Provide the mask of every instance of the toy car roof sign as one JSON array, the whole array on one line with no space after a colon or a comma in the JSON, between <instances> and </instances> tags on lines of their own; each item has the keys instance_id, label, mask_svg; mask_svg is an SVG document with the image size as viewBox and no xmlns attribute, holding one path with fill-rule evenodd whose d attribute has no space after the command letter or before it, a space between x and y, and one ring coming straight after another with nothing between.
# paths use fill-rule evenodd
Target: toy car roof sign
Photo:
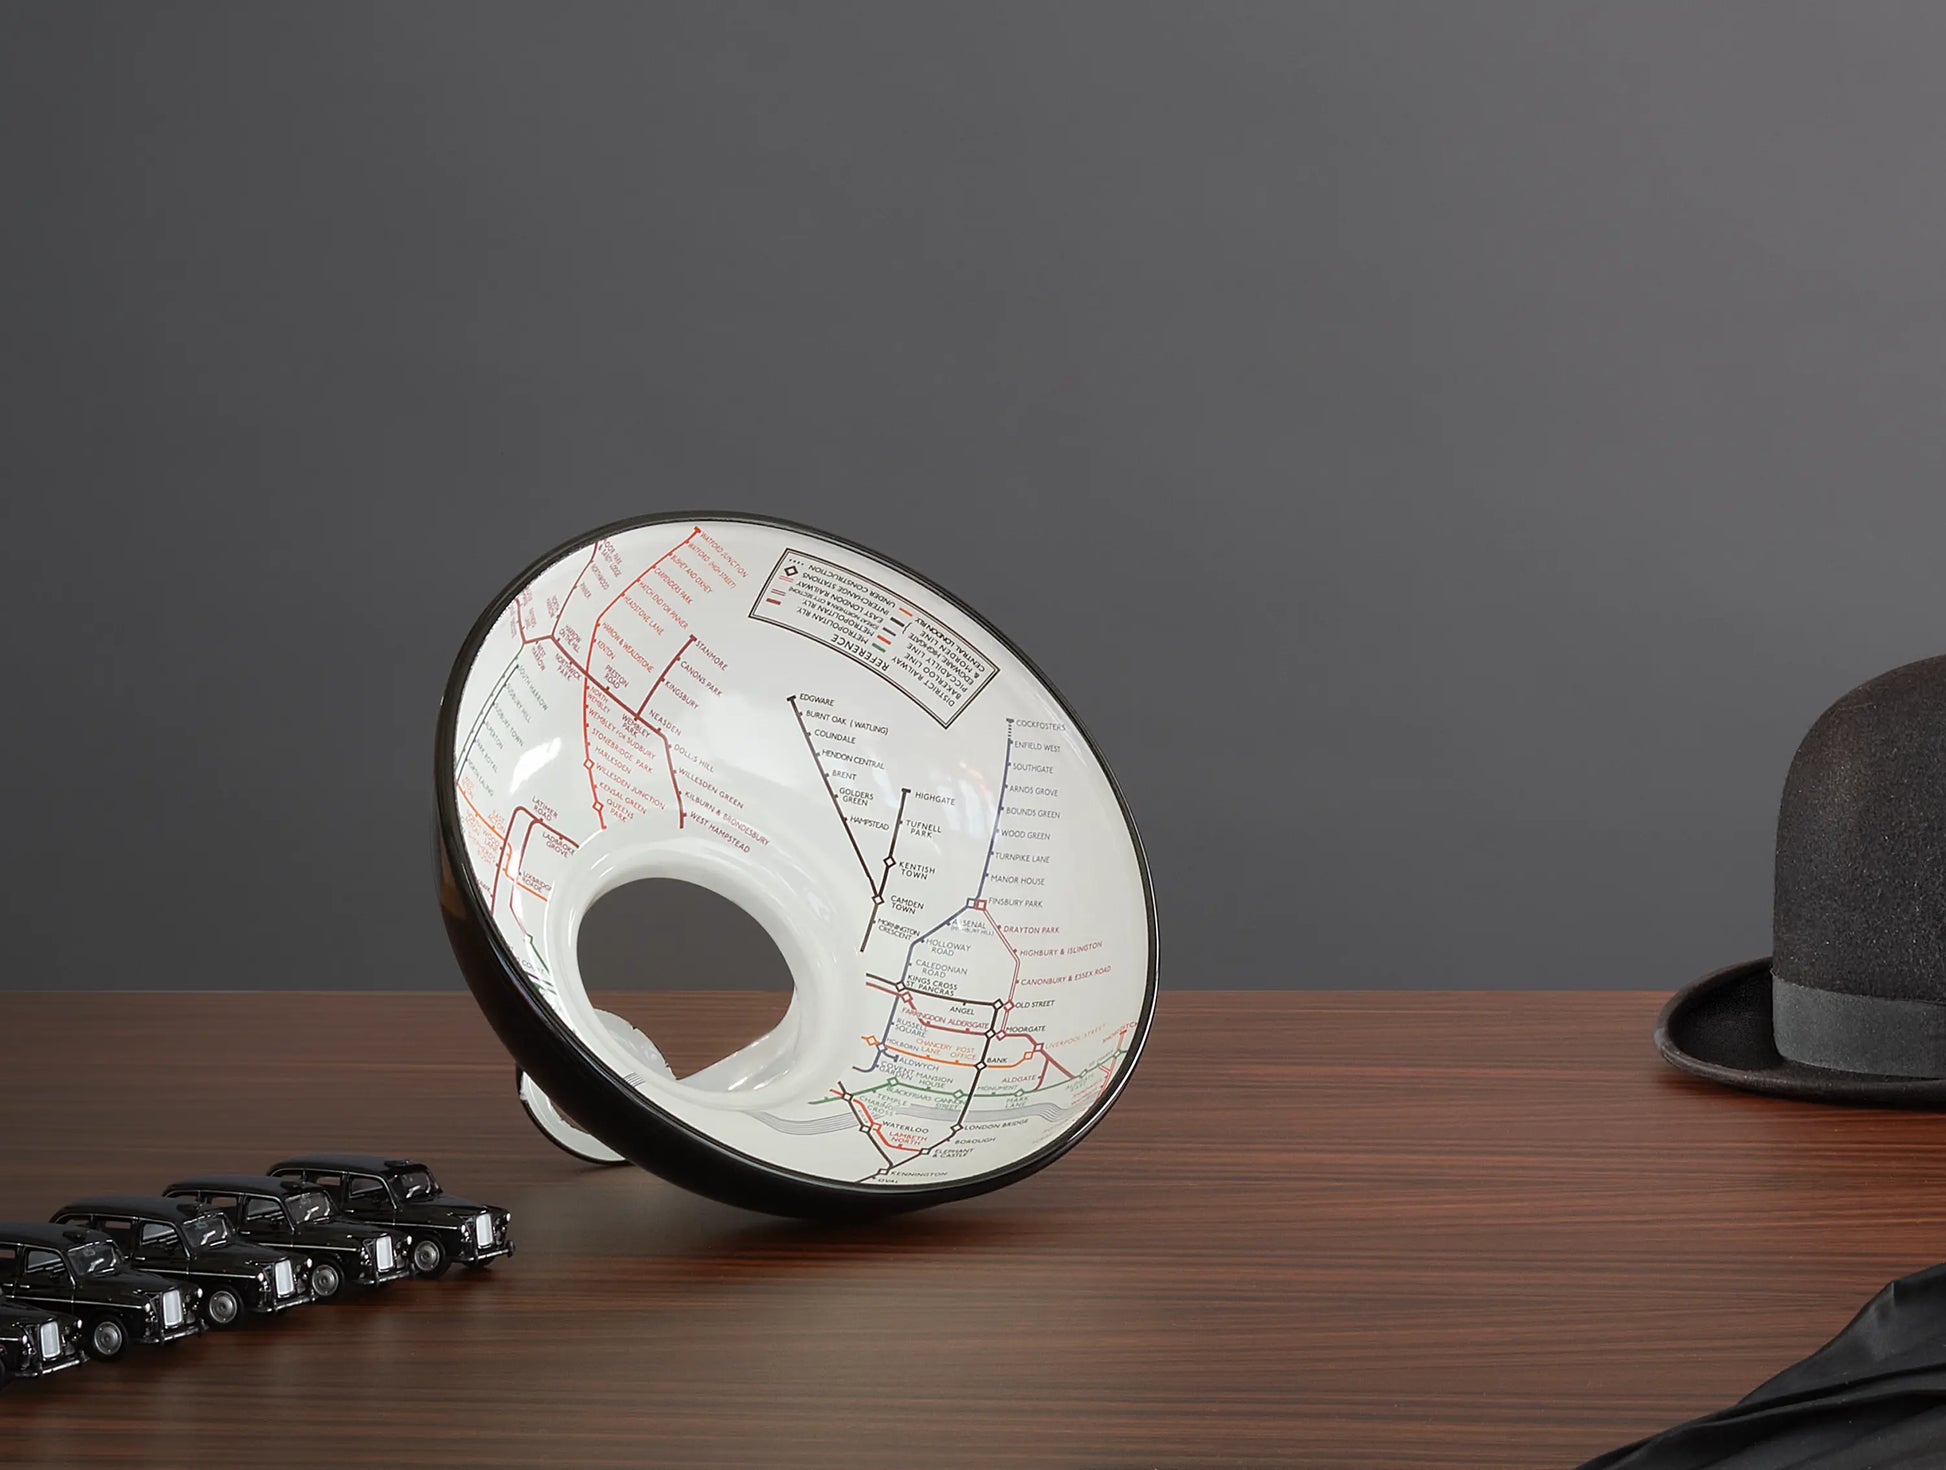
<instances>
[{"instance_id":1,"label":"toy car roof sign","mask_svg":"<svg viewBox=\"0 0 1946 1470\"><path fill-rule=\"evenodd\" d=\"M435 770L443 912L465 978L519 1065L537 1122L588 1158L622 1157L721 1200L795 1216L869 1215L976 1194L1026 1176L1072 1145L1116 1098L1143 1043L1156 995L1153 905L1141 846L1114 781L1073 713L1021 652L976 614L916 573L831 535L773 520L711 512L612 525L540 558L487 607L459 652L440 713ZM769 1035L687 1078L672 1075L649 1038L593 1007L576 956L580 920L605 892L643 878L676 878L714 890L750 912L782 952L795 985L786 1016Z\"/></svg>"}]
</instances>

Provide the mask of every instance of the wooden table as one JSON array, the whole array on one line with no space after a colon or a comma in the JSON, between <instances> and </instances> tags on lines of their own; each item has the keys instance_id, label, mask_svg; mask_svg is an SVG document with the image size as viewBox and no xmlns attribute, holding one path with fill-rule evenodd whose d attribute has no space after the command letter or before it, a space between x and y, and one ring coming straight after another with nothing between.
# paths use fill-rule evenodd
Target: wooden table
<instances>
[{"instance_id":1,"label":"wooden table","mask_svg":"<svg viewBox=\"0 0 1946 1470\"><path fill-rule=\"evenodd\" d=\"M773 1222L690 1197L636 1170L583 1167L538 1136L513 1100L510 1064L464 994L0 995L0 1215L37 1218L85 1191L151 1189L196 1169L254 1169L299 1148L370 1148L428 1157L456 1189L512 1207L521 1254L499 1269L385 1292L9 1389L0 1399L0 1464L197 1463L208 1466L411 1465L926 1466L1558 1466L1733 1398L1830 1335L1884 1279L1946 1256L1946 1118L1820 1108L1730 1095L1667 1073L1648 1043L1657 994L1169 994L1134 1082L1095 1134L1053 1168L1001 1194L850 1232ZM680 1071L746 1040L775 1001L765 997L634 994L607 998L664 1044Z\"/></svg>"}]
</instances>

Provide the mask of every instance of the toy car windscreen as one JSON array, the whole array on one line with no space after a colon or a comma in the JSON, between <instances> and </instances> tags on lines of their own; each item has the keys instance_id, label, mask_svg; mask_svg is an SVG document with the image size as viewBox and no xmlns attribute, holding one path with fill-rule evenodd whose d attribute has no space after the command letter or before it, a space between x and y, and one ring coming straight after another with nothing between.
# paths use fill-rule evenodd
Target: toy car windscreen
<instances>
[{"instance_id":1,"label":"toy car windscreen","mask_svg":"<svg viewBox=\"0 0 1946 1470\"><path fill-rule=\"evenodd\" d=\"M1004 1184L1047 1162L1088 1128L1119 1090L1143 1039L1154 1000L1154 922L1141 846L1110 775L1060 697L1009 642L935 585L861 548L803 527L740 517L703 515L614 526L537 562L480 618L459 658L441 715L438 782L449 925L469 981L520 1063L607 1149L707 1192L790 1213L815 1213L819 1196L926 1203ZM694 1075L674 1077L648 1039L592 1006L576 963L579 922L604 892L640 878L675 878L710 888L746 908L781 950L795 984L787 1014L772 1033ZM660 971L652 943L638 959L649 983L680 989L688 976Z\"/></svg>"}]
</instances>

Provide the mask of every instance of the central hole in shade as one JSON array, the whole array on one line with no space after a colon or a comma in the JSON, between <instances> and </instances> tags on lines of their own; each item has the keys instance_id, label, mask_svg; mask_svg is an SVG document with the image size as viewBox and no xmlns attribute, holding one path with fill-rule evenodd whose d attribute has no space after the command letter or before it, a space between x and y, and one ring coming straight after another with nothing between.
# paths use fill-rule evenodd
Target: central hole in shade
<instances>
[{"instance_id":1,"label":"central hole in shade","mask_svg":"<svg viewBox=\"0 0 1946 1470\"><path fill-rule=\"evenodd\" d=\"M676 879L652 878L627 883L599 897L580 921L577 955L583 983L595 1005L629 1020L651 1039L679 1078L688 1076L768 1033L782 1020L793 992L793 979L782 954L756 919L734 902L706 888Z\"/></svg>"}]
</instances>

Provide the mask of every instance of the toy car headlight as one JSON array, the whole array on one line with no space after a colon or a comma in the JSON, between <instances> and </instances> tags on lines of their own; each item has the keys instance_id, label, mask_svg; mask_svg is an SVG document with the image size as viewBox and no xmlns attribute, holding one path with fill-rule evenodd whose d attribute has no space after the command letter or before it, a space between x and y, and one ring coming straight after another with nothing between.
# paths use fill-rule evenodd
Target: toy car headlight
<instances>
[{"instance_id":1,"label":"toy car headlight","mask_svg":"<svg viewBox=\"0 0 1946 1470\"><path fill-rule=\"evenodd\" d=\"M1156 993L1153 908L1141 845L1112 778L1072 711L1022 653L975 613L917 574L838 538L777 521L709 515L632 521L571 542L535 562L486 607L458 655L441 705L435 766L442 915L468 985L519 1065L521 1099L548 1136L587 1159L632 1161L719 1200L809 1218L871 1216L981 1193L1032 1174L1080 1139L1119 1093L1146 1037ZM768 1036L679 1079L646 1035L590 1004L576 954L581 921L597 898L626 883L659 877L700 885L740 905L764 927L795 984L787 1013Z\"/></svg>"}]
</instances>

